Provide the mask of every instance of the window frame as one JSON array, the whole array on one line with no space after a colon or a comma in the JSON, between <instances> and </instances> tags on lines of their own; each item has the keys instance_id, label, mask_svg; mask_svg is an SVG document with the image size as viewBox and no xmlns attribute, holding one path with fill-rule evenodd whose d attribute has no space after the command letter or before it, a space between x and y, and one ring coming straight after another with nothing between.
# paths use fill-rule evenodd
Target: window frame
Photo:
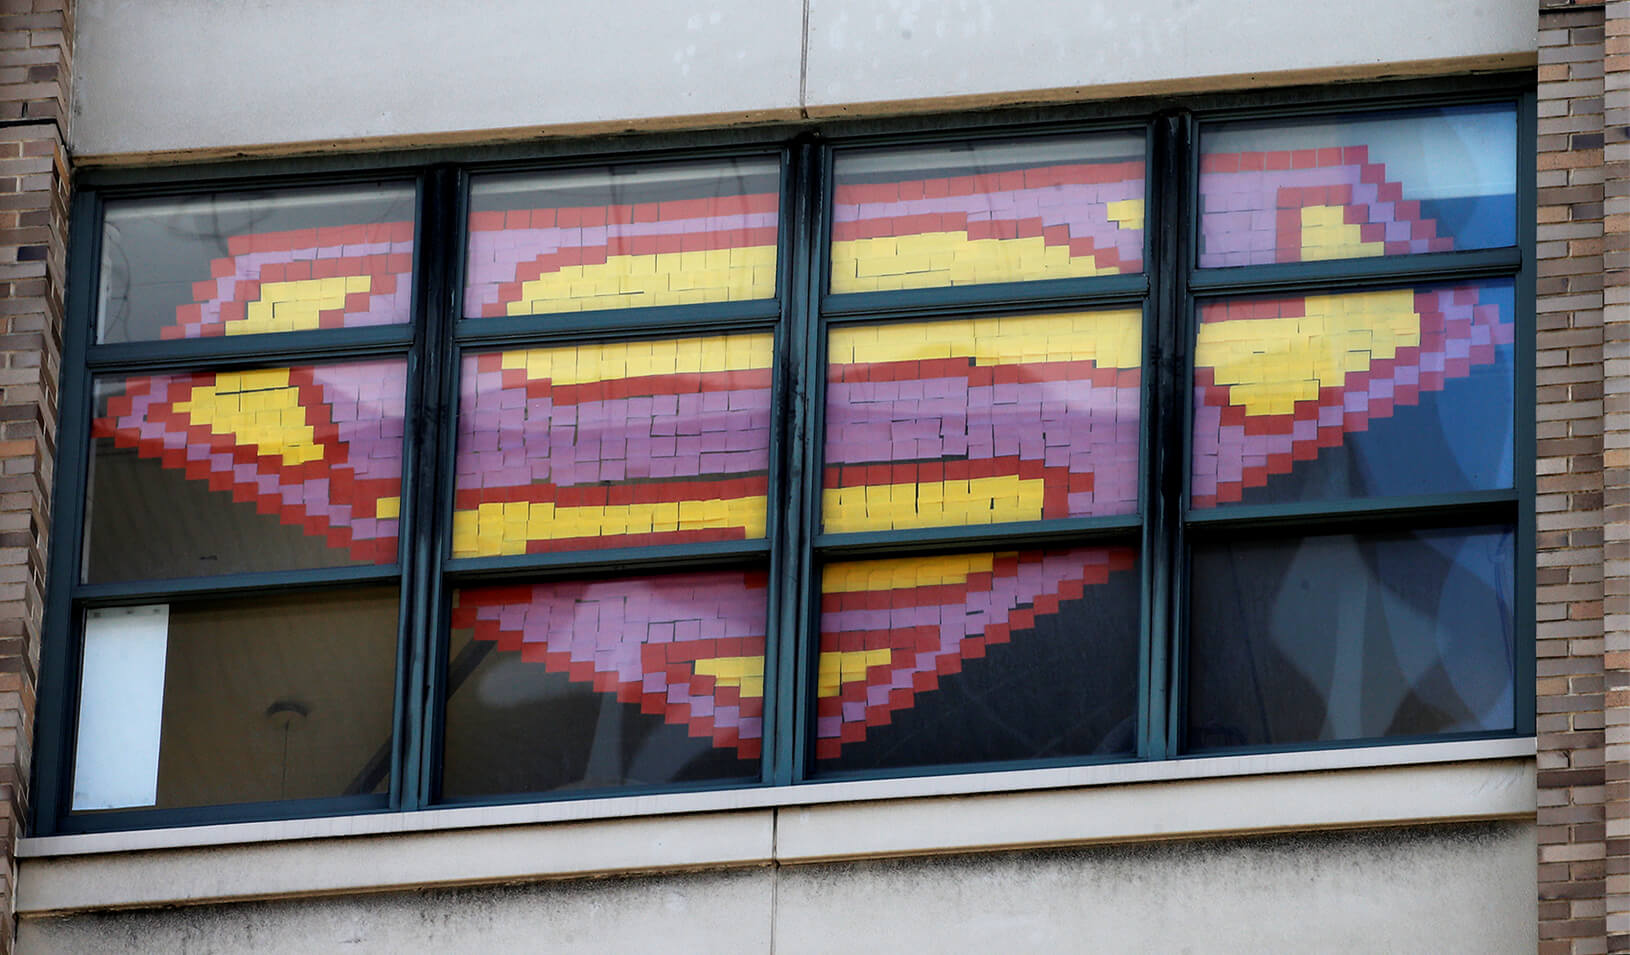
<instances>
[{"instance_id":1,"label":"window frame","mask_svg":"<svg viewBox=\"0 0 1630 955\"><path fill-rule=\"evenodd\" d=\"M144 169L81 169L73 199L50 562L39 688L32 833L43 835L264 820L997 771L1533 735L1535 622L1534 393L1535 100L1530 72L1484 76L1153 98L1046 108L431 150L372 156L326 156ZM826 558L1137 539L1141 593L1137 752L1133 756L1017 760L859 772L812 772L812 671L818 646L818 564ZM1296 533L1317 520L1321 530L1404 528L1424 520L1439 526L1492 520L1515 528L1515 731L1376 738L1185 752L1182 737L1188 633L1187 580L1191 541L1229 533ZM738 565L767 559L772 581L766 648L765 754L757 781L438 799L451 594L458 584ZM1504 278L1515 284L1515 484L1509 491L1229 507L1196 512L1188 507L1193 327L1200 304L1226 297L1332 291ZM818 528L822 468L826 329L834 324L1136 305L1143 310L1144 347L1138 513L1032 524L827 535ZM180 597L282 592L395 579L401 590L388 795L72 815L69 809L84 608ZM464 352L574 340L665 337L751 329L775 330L769 524L762 544L670 545L655 554L608 550L491 558L450 557L459 361ZM397 564L93 585L79 583L90 447L91 382L98 373L248 366L401 355L410 363ZM1204 123L1501 102L1517 103L1516 246L1495 249L1207 269L1197 267L1199 130ZM177 341L93 344L103 205L111 199L388 180L414 183L416 232L411 325ZM828 293L834 154L841 150L1109 131L1141 130L1146 144L1144 266L1142 274L885 292ZM775 154L781 167L776 298L735 305L680 305L469 320L461 315L471 175Z\"/></svg>"}]
</instances>

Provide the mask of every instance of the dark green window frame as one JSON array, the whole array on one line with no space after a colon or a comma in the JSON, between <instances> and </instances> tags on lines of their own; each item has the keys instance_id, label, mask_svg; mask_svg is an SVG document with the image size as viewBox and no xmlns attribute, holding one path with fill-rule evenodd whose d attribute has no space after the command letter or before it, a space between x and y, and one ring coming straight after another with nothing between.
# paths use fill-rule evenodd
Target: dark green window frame
<instances>
[{"instance_id":1,"label":"dark green window frame","mask_svg":"<svg viewBox=\"0 0 1630 955\"><path fill-rule=\"evenodd\" d=\"M627 569L709 568L770 561L763 776L749 785L793 785L813 779L810 706L819 561L1013 545L1138 541L1142 595L1137 760L1181 757L1188 617L1186 576L1191 542L1232 534L1459 525L1492 522L1516 528L1515 736L1533 733L1534 619L1533 409L1535 108L1530 74L1121 102L1077 107L496 147L143 169L85 169L76 178L48 605L40 679L33 830L36 835L576 798L584 794L537 793L457 802L437 798L449 609L453 587L482 580L600 575ZM1323 291L1492 278L1515 283L1516 361L1515 486L1507 491L1189 511L1187 505L1192 320L1200 304L1227 296ZM1143 308L1145 353L1140 515L965 528L823 535L818 531L825 329L845 322L1111 306ZM776 385L768 536L752 542L513 557L448 559L459 354L469 349L752 329L776 332ZM297 801L72 815L68 811L83 610L165 600L303 591L368 581L399 582L402 588L389 793ZM392 565L109 584L79 584L93 374L378 357L404 356L409 363L408 432L404 472L401 562ZM1517 242L1507 248L1205 270L1196 269L1198 124L1213 121L1511 101L1517 105ZM109 199L393 179L415 184L418 198L412 325L166 342L93 344L102 208ZM1149 144L1143 274L927 290L833 295L825 292L833 148L946 142L1102 130L1139 131ZM777 298L759 302L661 307L467 321L459 317L468 182L473 173L751 155L779 157L782 173ZM819 781L1076 765L1091 759L931 767L891 773L820 773ZM1332 748L1395 741L1369 740L1242 750ZM732 788L710 783L638 792Z\"/></svg>"}]
</instances>

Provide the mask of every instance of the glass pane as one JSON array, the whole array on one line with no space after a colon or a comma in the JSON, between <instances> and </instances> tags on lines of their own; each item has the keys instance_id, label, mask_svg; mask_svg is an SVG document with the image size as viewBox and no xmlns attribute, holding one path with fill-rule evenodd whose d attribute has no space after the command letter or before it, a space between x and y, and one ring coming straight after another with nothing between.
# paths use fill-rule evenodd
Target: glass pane
<instances>
[{"instance_id":1,"label":"glass pane","mask_svg":"<svg viewBox=\"0 0 1630 955\"><path fill-rule=\"evenodd\" d=\"M823 529L831 533L938 527L1133 513L1137 509L1142 315L1136 310L1037 316L1009 316L933 322L838 327L829 332Z\"/></svg>"},{"instance_id":2,"label":"glass pane","mask_svg":"<svg viewBox=\"0 0 1630 955\"><path fill-rule=\"evenodd\" d=\"M1201 306L1195 356L1192 507L1201 508L1236 502L1255 504L1510 488L1514 477L1514 291L1509 280L1486 283L1218 302Z\"/></svg>"},{"instance_id":3,"label":"glass pane","mask_svg":"<svg viewBox=\"0 0 1630 955\"><path fill-rule=\"evenodd\" d=\"M246 370L104 377L96 381L84 580L98 582L395 562L397 553L406 365L401 359Z\"/></svg>"},{"instance_id":4,"label":"glass pane","mask_svg":"<svg viewBox=\"0 0 1630 955\"><path fill-rule=\"evenodd\" d=\"M1141 135L1118 134L1002 143L960 143L942 146L841 152L835 157L830 290L835 293L938 287L1132 273L1142 271L1145 207L1145 142Z\"/></svg>"},{"instance_id":5,"label":"glass pane","mask_svg":"<svg viewBox=\"0 0 1630 955\"><path fill-rule=\"evenodd\" d=\"M1206 268L1491 248L1516 244L1516 116L1511 103L1309 121L1235 123L1203 127L1200 183L1201 211L1199 265Z\"/></svg>"},{"instance_id":6,"label":"glass pane","mask_svg":"<svg viewBox=\"0 0 1630 955\"><path fill-rule=\"evenodd\" d=\"M1192 571L1188 728L1188 750L1514 729L1514 534L1504 527L1465 530L1319 536L1196 547Z\"/></svg>"},{"instance_id":7,"label":"glass pane","mask_svg":"<svg viewBox=\"0 0 1630 955\"><path fill-rule=\"evenodd\" d=\"M73 799L74 811L180 807L380 793L388 791L399 599L393 587L332 593L212 600L87 611Z\"/></svg>"},{"instance_id":8,"label":"glass pane","mask_svg":"<svg viewBox=\"0 0 1630 955\"><path fill-rule=\"evenodd\" d=\"M567 550L762 538L765 532L770 430L773 336L766 333L478 353L464 358L459 425L453 551L455 557L495 556Z\"/></svg>"},{"instance_id":9,"label":"glass pane","mask_svg":"<svg viewBox=\"0 0 1630 955\"><path fill-rule=\"evenodd\" d=\"M476 177L471 184L464 315L468 318L763 299L776 295L779 188L779 163L771 157L659 166L613 166L583 171Z\"/></svg>"},{"instance_id":10,"label":"glass pane","mask_svg":"<svg viewBox=\"0 0 1630 955\"><path fill-rule=\"evenodd\" d=\"M831 563L823 570L816 700L815 752L820 772L1072 756L1128 754L1135 752L1139 667L1139 577L1132 548L1091 547Z\"/></svg>"},{"instance_id":11,"label":"glass pane","mask_svg":"<svg viewBox=\"0 0 1630 955\"><path fill-rule=\"evenodd\" d=\"M715 571L615 579L466 588L455 593L448 675L443 795L450 798L569 789L598 789L692 781L757 778L762 747L767 576L763 571Z\"/></svg>"},{"instance_id":12,"label":"glass pane","mask_svg":"<svg viewBox=\"0 0 1630 955\"><path fill-rule=\"evenodd\" d=\"M123 342L398 324L410 321L415 230L413 186L390 184L109 202L105 215L97 341Z\"/></svg>"}]
</instances>

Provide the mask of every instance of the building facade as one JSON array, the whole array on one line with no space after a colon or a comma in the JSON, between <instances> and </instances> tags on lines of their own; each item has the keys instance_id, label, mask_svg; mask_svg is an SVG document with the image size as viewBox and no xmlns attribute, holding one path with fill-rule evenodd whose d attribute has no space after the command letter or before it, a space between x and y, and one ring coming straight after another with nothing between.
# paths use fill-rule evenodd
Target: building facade
<instances>
[{"instance_id":1,"label":"building facade","mask_svg":"<svg viewBox=\"0 0 1630 955\"><path fill-rule=\"evenodd\" d=\"M1625 360L1630 248L1624 3L1160 3L1150 6L790 3L566 10L500 2L474 18L435 4L22 1L0 6L0 729L7 818L6 939L20 950L448 949L822 951L838 949L1630 951L1626 752ZM559 434L592 413L651 429L570 459L504 443L511 432ZM1363 336L1330 379L1306 353L1227 333L1236 321L1296 323L1286 340ZM495 700L517 673L549 670L555 697L519 732ZM1240 662L1239 633L1328 633L1329 654L1286 639L1268 671ZM738 425L685 471L686 403ZM949 644L888 642L928 612L980 621ZM1046 638L1115 631L1119 651L1012 657ZM936 445L992 389L985 449ZM274 668L301 692L253 698L256 730L234 730L233 697L270 692ZM289 755L291 736L337 714L332 744ZM683 633L677 603L713 607L719 632ZM1025 207L1027 189L1076 198L1078 211ZM222 664L215 646L279 648ZM650 633L626 661L614 646L640 625ZM969 391L940 392L949 361Z\"/></svg>"}]
</instances>

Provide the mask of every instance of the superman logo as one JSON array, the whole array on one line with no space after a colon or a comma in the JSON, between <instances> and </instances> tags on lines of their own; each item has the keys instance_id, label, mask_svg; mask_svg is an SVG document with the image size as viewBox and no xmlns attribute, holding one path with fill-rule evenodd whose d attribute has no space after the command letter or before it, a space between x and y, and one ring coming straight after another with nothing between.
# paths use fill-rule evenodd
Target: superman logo
<instances>
[{"instance_id":1,"label":"superman logo","mask_svg":"<svg viewBox=\"0 0 1630 955\"><path fill-rule=\"evenodd\" d=\"M827 339L821 518L825 533L856 533L1137 513L1144 350L1140 310L1103 311L834 326ZM450 555L466 558L763 538L767 523L773 376L772 335L743 334L466 353L462 365ZM1499 377L1508 396L1513 332L1508 282L1228 301L1204 306L1195 325L1191 507L1228 506L1320 466L1374 428L1406 428L1429 405L1451 425L1456 389L1479 375ZM360 363L216 374L131 376L96 421L96 434L369 562L395 560L403 388L400 364ZM767 583L761 573L731 570L606 581L467 588L457 593L452 625L479 643L589 686L746 760L762 752ZM820 569L819 650L813 674L815 757L832 760L934 695L947 677L1021 651L1023 634L1133 570L1134 554L1116 546L829 563ZM1144 170L1132 161L1049 165L985 175L839 184L834 205L831 289L838 293L1140 271ZM775 293L776 198L769 193L676 202L475 213L471 221L465 309L469 317L771 297ZM1207 156L1201 187L1230 197L1202 218L1202 261L1213 266L1452 249L1455 241L1361 149ZM392 228L237 239L166 338L400 321L411 267Z\"/></svg>"}]
</instances>

